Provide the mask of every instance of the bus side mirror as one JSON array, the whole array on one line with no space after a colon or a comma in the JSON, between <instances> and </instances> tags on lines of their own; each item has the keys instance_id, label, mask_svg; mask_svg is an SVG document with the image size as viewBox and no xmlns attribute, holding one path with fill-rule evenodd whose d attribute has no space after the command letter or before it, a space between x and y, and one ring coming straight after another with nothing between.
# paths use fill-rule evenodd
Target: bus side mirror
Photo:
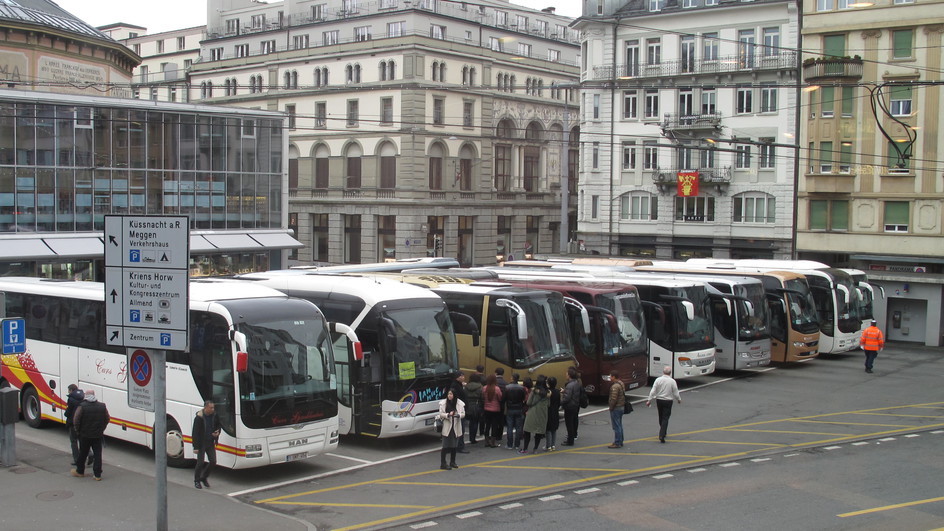
<instances>
[{"instance_id":1,"label":"bus side mirror","mask_svg":"<svg viewBox=\"0 0 944 531\"><path fill-rule=\"evenodd\" d=\"M694 304L690 301L684 299L681 303L686 312L686 316L689 321L693 321L695 317L694 310Z\"/></svg>"},{"instance_id":2,"label":"bus side mirror","mask_svg":"<svg viewBox=\"0 0 944 531\"><path fill-rule=\"evenodd\" d=\"M450 312L449 315L453 325L454 332L458 334L468 335L471 336L473 346L479 346L479 341L480 331L474 319L467 314L456 312Z\"/></svg>"},{"instance_id":3,"label":"bus side mirror","mask_svg":"<svg viewBox=\"0 0 944 531\"><path fill-rule=\"evenodd\" d=\"M494 303L499 307L506 308L515 313L515 316L517 328L517 338L523 341L528 339L527 318L522 308L514 302L508 299L499 299Z\"/></svg>"}]
</instances>

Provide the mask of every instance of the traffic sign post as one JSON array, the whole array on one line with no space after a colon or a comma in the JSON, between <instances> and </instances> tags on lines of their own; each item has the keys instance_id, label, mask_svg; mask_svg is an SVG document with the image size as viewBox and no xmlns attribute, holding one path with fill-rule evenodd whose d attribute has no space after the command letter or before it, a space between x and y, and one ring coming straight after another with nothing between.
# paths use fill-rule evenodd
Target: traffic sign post
<instances>
[{"instance_id":1,"label":"traffic sign post","mask_svg":"<svg viewBox=\"0 0 944 531\"><path fill-rule=\"evenodd\" d=\"M159 531L167 530L166 379L166 350L188 350L189 302L189 218L185 216L105 216L105 258L106 344L128 347L128 406L154 412L154 442L157 488L156 524Z\"/></svg>"},{"instance_id":2,"label":"traffic sign post","mask_svg":"<svg viewBox=\"0 0 944 531\"><path fill-rule=\"evenodd\" d=\"M7 318L2 320L2 354L6 355L21 354L25 352L25 320L21 318Z\"/></svg>"}]
</instances>

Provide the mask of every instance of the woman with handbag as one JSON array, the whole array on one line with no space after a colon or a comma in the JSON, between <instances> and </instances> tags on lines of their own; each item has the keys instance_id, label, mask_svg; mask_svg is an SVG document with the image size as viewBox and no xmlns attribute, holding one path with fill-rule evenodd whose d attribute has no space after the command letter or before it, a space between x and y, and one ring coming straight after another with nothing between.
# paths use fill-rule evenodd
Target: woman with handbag
<instances>
[{"instance_id":1,"label":"woman with handbag","mask_svg":"<svg viewBox=\"0 0 944 531\"><path fill-rule=\"evenodd\" d=\"M489 448L495 448L499 446L499 439L501 435L502 417L502 402L503 394L495 374L491 374L487 376L485 386L483 390L483 408L485 427L485 435L486 439L485 446Z\"/></svg>"},{"instance_id":2,"label":"woman with handbag","mask_svg":"<svg viewBox=\"0 0 944 531\"><path fill-rule=\"evenodd\" d=\"M438 419L443 422L442 432L441 469L446 470L459 467L456 462L456 453L459 438L463 437L463 433L462 420L465 415L465 404L455 396L454 392L450 389L447 393L446 398L439 402L439 410ZM448 452L452 458L450 462L447 466L446 457Z\"/></svg>"}]
</instances>

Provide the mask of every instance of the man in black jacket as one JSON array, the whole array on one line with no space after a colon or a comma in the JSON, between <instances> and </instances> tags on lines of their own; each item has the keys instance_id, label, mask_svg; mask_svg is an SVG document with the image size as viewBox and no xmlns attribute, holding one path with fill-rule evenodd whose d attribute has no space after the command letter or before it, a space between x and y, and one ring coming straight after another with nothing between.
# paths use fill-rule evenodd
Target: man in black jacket
<instances>
[{"instance_id":1,"label":"man in black jacket","mask_svg":"<svg viewBox=\"0 0 944 531\"><path fill-rule=\"evenodd\" d=\"M516 373L512 373L512 382L507 385L503 397L505 405L506 427L507 431L506 446L507 449L518 449L523 432L524 416L524 408L527 397L527 391L525 387L519 383L519 375Z\"/></svg>"},{"instance_id":2,"label":"man in black jacket","mask_svg":"<svg viewBox=\"0 0 944 531\"><path fill-rule=\"evenodd\" d=\"M67 407L64 413L66 424L68 430L72 455L72 466L76 466L79 454L79 447L78 436L75 430L73 419L75 411L84 399L84 393L75 383L68 385Z\"/></svg>"},{"instance_id":3,"label":"man in black jacket","mask_svg":"<svg viewBox=\"0 0 944 531\"><path fill-rule=\"evenodd\" d=\"M196 489L209 488L208 477L212 468L216 463L216 454L215 445L222 429L219 420L215 412L215 405L213 401L206 400L203 408L196 414L192 430L192 438L194 450L197 454L194 476L194 485ZM208 462L203 461L205 456Z\"/></svg>"},{"instance_id":4,"label":"man in black jacket","mask_svg":"<svg viewBox=\"0 0 944 531\"><path fill-rule=\"evenodd\" d=\"M106 405L98 401L94 390L88 390L84 396L84 401L77 407L73 416L73 424L79 439L79 454L75 468L71 470L71 475L77 477L84 477L86 462L90 450L94 451L93 472L96 481L100 481L102 477L102 441L104 432L111 420Z\"/></svg>"},{"instance_id":5,"label":"man in black jacket","mask_svg":"<svg viewBox=\"0 0 944 531\"><path fill-rule=\"evenodd\" d=\"M579 423L580 393L581 383L576 368L570 366L567 371L567 381L561 393L561 404L564 411L564 418L567 434L566 439L561 446L573 446L577 437L577 432Z\"/></svg>"}]
</instances>

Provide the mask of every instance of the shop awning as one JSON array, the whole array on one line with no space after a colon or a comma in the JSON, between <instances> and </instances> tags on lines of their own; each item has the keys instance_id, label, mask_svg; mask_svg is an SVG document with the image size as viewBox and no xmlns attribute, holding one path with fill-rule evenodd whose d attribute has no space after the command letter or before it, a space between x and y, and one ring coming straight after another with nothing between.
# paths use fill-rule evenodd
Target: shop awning
<instances>
[{"instance_id":1,"label":"shop awning","mask_svg":"<svg viewBox=\"0 0 944 531\"><path fill-rule=\"evenodd\" d=\"M245 251L260 250L263 246L244 232L239 234L206 234L202 236L219 251Z\"/></svg>"},{"instance_id":2,"label":"shop awning","mask_svg":"<svg viewBox=\"0 0 944 531\"><path fill-rule=\"evenodd\" d=\"M45 244L42 239L37 236L33 238L13 238L0 240L0 259L7 261L28 260L42 259L46 258L55 257L56 253ZM103 247L99 245L99 254L103 254Z\"/></svg>"},{"instance_id":3,"label":"shop awning","mask_svg":"<svg viewBox=\"0 0 944 531\"><path fill-rule=\"evenodd\" d=\"M54 252L58 256L64 258L77 258L88 257L93 253L96 255L102 255L104 251L104 247L103 240L99 237L86 237L61 238L44 238L43 240Z\"/></svg>"},{"instance_id":4,"label":"shop awning","mask_svg":"<svg viewBox=\"0 0 944 531\"><path fill-rule=\"evenodd\" d=\"M293 249L304 248L303 244L288 234L279 232L272 232L268 233L249 233L250 236L264 247L282 249Z\"/></svg>"}]
</instances>

